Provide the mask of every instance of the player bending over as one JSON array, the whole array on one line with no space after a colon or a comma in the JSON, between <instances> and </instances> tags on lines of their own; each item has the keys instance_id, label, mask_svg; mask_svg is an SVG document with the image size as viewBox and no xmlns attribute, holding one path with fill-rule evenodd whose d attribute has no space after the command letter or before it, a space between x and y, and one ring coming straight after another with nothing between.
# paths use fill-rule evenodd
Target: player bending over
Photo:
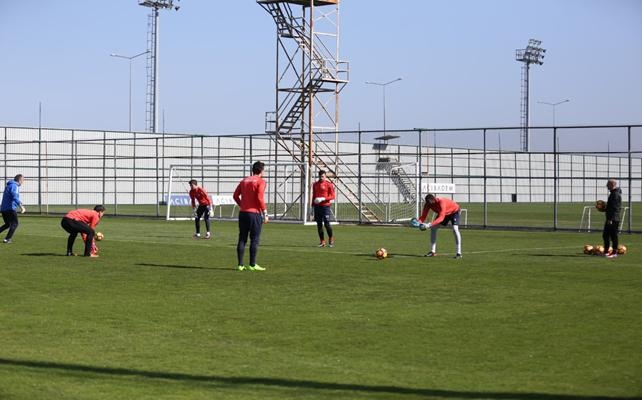
<instances>
[{"instance_id":1,"label":"player bending over","mask_svg":"<svg viewBox=\"0 0 642 400\"><path fill-rule=\"evenodd\" d=\"M455 201L445 198L438 198L431 194L427 194L425 198L425 204L423 208L422 213L419 219L421 230L431 229L431 250L424 256L431 257L436 256L437 231L441 225L447 226L449 221L451 223L455 240L456 248L456 254L454 258L458 259L462 259L461 246L461 236L459 231L460 207ZM437 215L431 223L424 223L430 210L434 211Z\"/></svg>"},{"instance_id":2,"label":"player bending over","mask_svg":"<svg viewBox=\"0 0 642 400\"><path fill-rule=\"evenodd\" d=\"M73 246L77 236L80 233L85 235L85 241L84 256L89 257L98 257L98 253L92 251L92 247L95 247L94 239L95 233L95 228L98 224L103 216L105 211L105 207L101 205L96 205L93 210L85 209L78 209L70 211L62 218L61 225L63 229L69 233L67 244L67 250L66 255L71 256L75 255L73 252Z\"/></svg>"},{"instance_id":3,"label":"player bending over","mask_svg":"<svg viewBox=\"0 0 642 400\"><path fill-rule=\"evenodd\" d=\"M193 179L189 181L190 189L189 194L195 218L195 233L193 237L197 239L201 237L200 230L200 219L203 218L206 226L206 234L205 239L211 239L211 230L210 215L212 207L211 202L207 193L203 187L199 187L196 180ZM198 207L196 207L196 201L198 201Z\"/></svg>"},{"instance_id":4,"label":"player bending over","mask_svg":"<svg viewBox=\"0 0 642 400\"><path fill-rule=\"evenodd\" d=\"M322 170L318 172L319 180L313 184L313 196L314 218L316 222L319 238L320 240L319 247L325 247L326 243L324 236L323 226L325 226L329 239L328 246L333 248L334 242L333 231L330 223L331 209L330 205L332 200L335 199L335 192L333 184L327 179L325 170Z\"/></svg>"}]
</instances>

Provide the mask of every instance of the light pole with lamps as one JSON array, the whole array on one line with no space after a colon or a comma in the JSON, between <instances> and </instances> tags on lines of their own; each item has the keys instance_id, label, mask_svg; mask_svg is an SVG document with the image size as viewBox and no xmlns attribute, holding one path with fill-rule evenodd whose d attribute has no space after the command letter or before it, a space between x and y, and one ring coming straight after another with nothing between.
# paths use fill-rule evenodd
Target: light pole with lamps
<instances>
[{"instance_id":1,"label":"light pole with lamps","mask_svg":"<svg viewBox=\"0 0 642 400\"><path fill-rule=\"evenodd\" d=\"M149 51L144 52L140 53L133 56L126 56L113 53L109 56L113 57L125 59L129 60L129 132L133 131L132 130L132 61L137 58L145 54L149 53Z\"/></svg>"},{"instance_id":2,"label":"light pole with lamps","mask_svg":"<svg viewBox=\"0 0 642 400\"><path fill-rule=\"evenodd\" d=\"M542 101L538 101L539 104L542 104L552 106L553 110L553 127L557 126L556 125L556 115L555 111L556 107L557 106L564 103L570 102L570 99L566 99L555 103L544 102Z\"/></svg>"},{"instance_id":3,"label":"light pole with lamps","mask_svg":"<svg viewBox=\"0 0 642 400\"><path fill-rule=\"evenodd\" d=\"M383 83L378 82L366 81L365 84L376 85L382 87L383 99L383 125L384 137L386 133L386 86L395 82L402 80L402 78L396 78L396 79Z\"/></svg>"}]
</instances>

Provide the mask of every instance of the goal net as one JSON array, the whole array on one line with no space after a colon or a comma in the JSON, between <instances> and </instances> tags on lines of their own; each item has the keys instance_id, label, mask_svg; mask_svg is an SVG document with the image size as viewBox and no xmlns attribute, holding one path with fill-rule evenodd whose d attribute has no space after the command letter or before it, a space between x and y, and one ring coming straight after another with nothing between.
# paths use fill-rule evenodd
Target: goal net
<instances>
[{"instance_id":1,"label":"goal net","mask_svg":"<svg viewBox=\"0 0 642 400\"><path fill-rule=\"evenodd\" d=\"M197 180L199 186L203 187L210 196L213 206L213 219L237 219L239 210L233 199L233 194L240 181L251 174L251 164L217 164L215 165L171 165L169 171L169 181L164 199L167 205L166 220L187 220L193 218L188 182L192 179ZM265 164L263 178L266 182L265 201L269 215L272 220L297 221L304 221L307 211L308 190L306 183L308 176L308 168L306 164L296 163Z\"/></svg>"}]
</instances>

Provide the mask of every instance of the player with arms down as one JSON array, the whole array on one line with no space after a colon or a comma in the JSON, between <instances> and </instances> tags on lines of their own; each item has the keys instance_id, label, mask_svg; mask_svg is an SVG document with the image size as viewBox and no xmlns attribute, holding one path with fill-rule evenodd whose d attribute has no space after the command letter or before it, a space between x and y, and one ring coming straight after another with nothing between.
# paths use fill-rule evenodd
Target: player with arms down
<instances>
[{"instance_id":1,"label":"player with arms down","mask_svg":"<svg viewBox=\"0 0 642 400\"><path fill-rule=\"evenodd\" d=\"M330 223L331 209L330 205L332 200L336 198L335 193L334 186L327 178L325 170L320 170L318 174L319 178L313 185L313 196L314 218L317 225L318 235L320 240L319 247L326 247L326 242L324 236L323 226L325 226L329 239L328 246L333 248L334 242L333 230Z\"/></svg>"},{"instance_id":2,"label":"player with arms down","mask_svg":"<svg viewBox=\"0 0 642 400\"><path fill-rule=\"evenodd\" d=\"M246 177L239 183L234 192L233 197L239 208L239 233L237 247L238 270L241 271L247 270L252 271L263 271L266 269L256 264L256 259L260 240L260 236L263 224L269 221L267 210L264 198L266 183L263 178L264 162L256 161L252 167L252 175ZM248 235L250 238L250 265L244 266L244 256Z\"/></svg>"}]
</instances>

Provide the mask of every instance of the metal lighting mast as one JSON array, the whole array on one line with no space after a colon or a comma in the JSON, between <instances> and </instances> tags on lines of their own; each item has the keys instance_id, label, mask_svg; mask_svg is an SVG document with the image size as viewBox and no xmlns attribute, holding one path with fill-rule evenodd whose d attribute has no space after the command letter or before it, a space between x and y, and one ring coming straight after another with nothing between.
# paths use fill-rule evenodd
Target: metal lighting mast
<instances>
[{"instance_id":1,"label":"metal lighting mast","mask_svg":"<svg viewBox=\"0 0 642 400\"><path fill-rule=\"evenodd\" d=\"M530 151L529 118L529 72L530 64L535 64L542 65L544 56L546 50L540 47L542 41L534 39L530 39L528 45L525 49L516 49L516 60L524 63L522 67L521 102L521 123L520 138L522 150L526 152Z\"/></svg>"},{"instance_id":2,"label":"metal lighting mast","mask_svg":"<svg viewBox=\"0 0 642 400\"><path fill-rule=\"evenodd\" d=\"M139 5L152 8L152 12L148 17L148 37L147 42L148 46L147 69L148 80L147 93L147 99L146 120L148 132L156 133L158 126L158 103L157 99L158 93L158 51L159 47L158 38L159 9L175 9L177 12L181 6L173 6L174 0L139 0Z\"/></svg>"}]
</instances>

